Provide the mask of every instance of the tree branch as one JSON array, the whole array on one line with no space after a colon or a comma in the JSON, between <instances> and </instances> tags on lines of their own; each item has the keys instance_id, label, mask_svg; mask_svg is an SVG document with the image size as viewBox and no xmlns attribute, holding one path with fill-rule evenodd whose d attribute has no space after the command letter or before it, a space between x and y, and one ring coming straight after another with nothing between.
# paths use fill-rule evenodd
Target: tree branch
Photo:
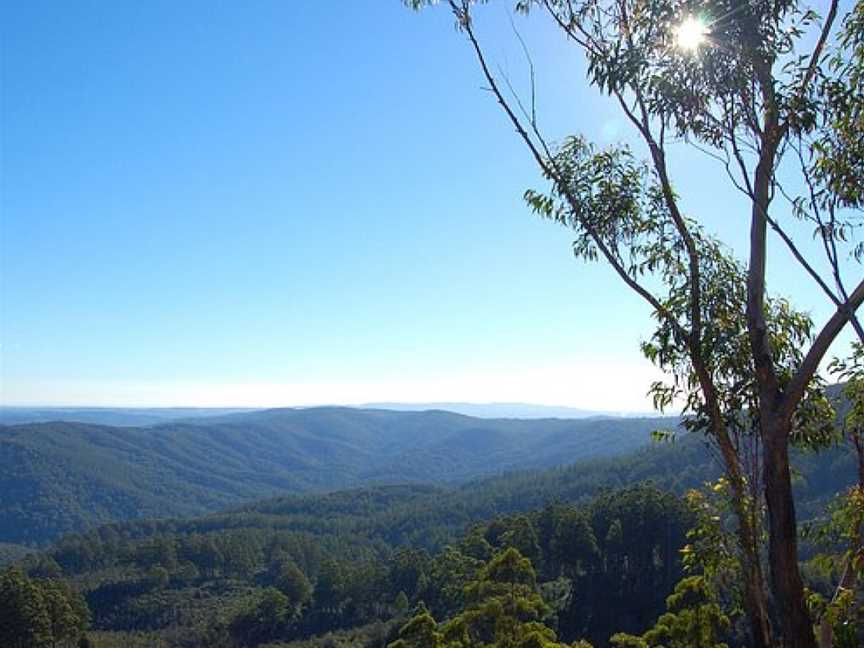
<instances>
[{"instance_id":1,"label":"tree branch","mask_svg":"<svg viewBox=\"0 0 864 648\"><path fill-rule=\"evenodd\" d=\"M691 356L701 358L702 354L701 342L702 328L700 263L698 250L694 239L681 213L669 178L664 151L653 136L649 115L642 90L637 83L630 83L630 88L633 92L640 110L641 128L637 127L648 145L654 167L661 185L664 201L687 251L690 292L689 298L690 304L691 334L688 339ZM624 1L619 1L619 8L626 41L629 48L635 49L629 25L629 18ZM636 125L637 121L627 108L620 92L616 89L614 93L630 118Z\"/></svg>"},{"instance_id":2,"label":"tree branch","mask_svg":"<svg viewBox=\"0 0 864 648\"><path fill-rule=\"evenodd\" d=\"M547 154L546 159L542 154L503 95L489 68L482 50L472 28L467 0L463 0L461 6L457 5L455 0L448 0L451 10L468 37L486 79L492 92L518 134L526 145L545 175L552 180L567 200L574 212L578 212L578 203L563 178L545 142L540 142ZM656 297L629 275L594 227L588 222L583 220L579 222L586 230L603 255L623 281L652 307L658 315L666 319L685 340L691 335L680 323L668 309L664 307Z\"/></svg>"},{"instance_id":3,"label":"tree branch","mask_svg":"<svg viewBox=\"0 0 864 648\"><path fill-rule=\"evenodd\" d=\"M783 395L782 403L779 408L781 419L785 421L790 421L797 405L804 395L807 386L814 375L825 354L836 337L850 319L850 310L853 314L864 301L864 280L862 280L851 294L847 303L833 314L820 331L789 384Z\"/></svg>"},{"instance_id":4,"label":"tree branch","mask_svg":"<svg viewBox=\"0 0 864 648\"><path fill-rule=\"evenodd\" d=\"M837 15L839 3L839 0L832 0L829 11L818 40L811 55L806 71L798 91L799 97L802 97L805 93L816 72L822 52L829 36L832 27Z\"/></svg>"}]
</instances>

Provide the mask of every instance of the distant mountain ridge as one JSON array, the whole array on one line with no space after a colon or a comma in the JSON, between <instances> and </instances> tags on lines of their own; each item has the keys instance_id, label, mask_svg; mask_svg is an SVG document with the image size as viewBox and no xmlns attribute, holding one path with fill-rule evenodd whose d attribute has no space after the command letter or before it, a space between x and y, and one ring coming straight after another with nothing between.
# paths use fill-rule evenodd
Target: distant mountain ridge
<instances>
[{"instance_id":1,"label":"distant mountain ridge","mask_svg":"<svg viewBox=\"0 0 864 648\"><path fill-rule=\"evenodd\" d=\"M161 407L77 407L51 406L37 407L15 406L0 406L0 424L9 425L63 421L118 426L148 426L175 421L209 418L239 413L263 412L275 409L293 410L319 409L321 406L300 406L280 408L249 408ZM511 418L524 419L555 418L576 419L598 417L652 417L650 412L638 413L590 410L563 406L552 406L523 403L494 402L486 403L451 402L436 402L418 403L383 402L346 406L354 409L383 409L393 411L422 411L439 410L481 418ZM344 407L339 405L332 405L328 407Z\"/></svg>"},{"instance_id":2,"label":"distant mountain ridge","mask_svg":"<svg viewBox=\"0 0 864 648\"><path fill-rule=\"evenodd\" d=\"M34 423L0 427L0 543L37 543L106 522L133 518L195 515L265 497L327 491L373 484L422 483L454 483L514 470L560 466L582 459L617 456L648 445L653 430L675 424L668 419L482 419L442 411L404 412L336 407L235 412L139 427L124 427L72 422Z\"/></svg>"},{"instance_id":3,"label":"distant mountain ridge","mask_svg":"<svg viewBox=\"0 0 864 648\"><path fill-rule=\"evenodd\" d=\"M440 410L481 418L505 418L536 419L553 418L576 419L603 417L651 417L652 413L590 410L563 406L552 406L513 402L470 403L464 402L438 402L416 403L383 402L363 404L363 408L385 409L395 411L417 411Z\"/></svg>"},{"instance_id":4,"label":"distant mountain ridge","mask_svg":"<svg viewBox=\"0 0 864 648\"><path fill-rule=\"evenodd\" d=\"M0 424L9 425L63 421L118 426L148 426L173 421L255 411L253 408L207 408L187 407L125 408L103 407L30 407L4 406L0 408Z\"/></svg>"}]
</instances>

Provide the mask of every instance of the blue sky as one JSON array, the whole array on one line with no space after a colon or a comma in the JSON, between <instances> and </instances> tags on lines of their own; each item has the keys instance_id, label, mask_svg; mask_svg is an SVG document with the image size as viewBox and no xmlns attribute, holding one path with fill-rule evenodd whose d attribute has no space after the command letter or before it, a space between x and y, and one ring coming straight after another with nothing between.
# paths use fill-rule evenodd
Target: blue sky
<instances>
[{"instance_id":1,"label":"blue sky","mask_svg":"<svg viewBox=\"0 0 864 648\"><path fill-rule=\"evenodd\" d=\"M654 374L637 349L650 330L648 311L605 268L573 261L568 232L531 215L520 198L525 188L542 186L538 172L488 94L469 50L443 7L413 14L397 0L358 2L8 2L2 8L2 357L3 404L156 405L280 405L382 401L525 401L609 410L649 410L644 393ZM544 20L517 20L537 65L539 117L551 139L579 131L602 143L629 138L612 105L585 86L581 60ZM681 152L673 160L685 206L736 247L743 245L747 216L711 161ZM503 3L491 3L477 19L491 59L524 90L527 73ZM828 312L823 299L778 248L770 267L772 286L821 318Z\"/></svg>"}]
</instances>

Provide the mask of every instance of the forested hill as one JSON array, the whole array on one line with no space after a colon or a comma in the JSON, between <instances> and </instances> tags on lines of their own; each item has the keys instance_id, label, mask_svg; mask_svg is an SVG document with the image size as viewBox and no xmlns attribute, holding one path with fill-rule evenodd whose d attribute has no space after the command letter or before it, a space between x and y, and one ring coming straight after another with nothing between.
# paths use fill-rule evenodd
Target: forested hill
<instances>
[{"instance_id":1,"label":"forested hill","mask_svg":"<svg viewBox=\"0 0 864 648\"><path fill-rule=\"evenodd\" d=\"M469 525L501 515L538 510L554 502L583 503L605 492L645 483L679 494L721 476L720 467L700 435L683 436L675 445L653 445L623 456L583 460L567 466L543 470L524 470L476 480L449 488L406 486L341 491L328 494L281 497L250 503L225 512L187 521L145 522L140 526L126 524L124 535L149 535L160 532L205 532L212 529L250 527L284 529L316 535L346 535L377 540L389 546L407 545L434 550L439 549L463 532ZM807 520L822 512L828 500L855 481L854 455L845 448L834 448L817 454L794 452L793 457L800 519Z\"/></svg>"},{"instance_id":2,"label":"forested hill","mask_svg":"<svg viewBox=\"0 0 864 648\"><path fill-rule=\"evenodd\" d=\"M531 559L560 615L559 630L564 637L587 636L602 646L613 630L639 631L663 611L663 601L680 575L678 552L690 523L682 503L663 490L681 491L716 476L718 469L700 436L684 436L674 445L651 446L622 457L585 460L564 468L516 472L457 485L372 486L324 494L279 497L196 518L129 521L106 525L82 535L65 537L47 552L22 560L32 576L64 577L85 595L99 639L113 640L104 646L162 645L222 647L259 644L271 639L299 639L340 629L351 634L343 644L323 639L302 646L385 646L405 619L398 616L422 600L442 619L452 612L449 605L465 591L464 577L497 547L518 545ZM802 520L824 508L827 499L855 479L854 461L846 448L836 448L819 454L795 455ZM262 620L275 595L270 586L306 601L288 623L270 625ZM624 554L628 570L584 570L584 560L591 558L603 564ZM576 599L562 595L561 573L571 574ZM576 566L562 573L562 560ZM661 488L635 484L649 480ZM656 560L662 550L671 560ZM371 632L382 640L367 642Z\"/></svg>"},{"instance_id":3,"label":"forested hill","mask_svg":"<svg viewBox=\"0 0 864 648\"><path fill-rule=\"evenodd\" d=\"M581 504L603 493L649 483L658 488L680 494L720 475L720 467L699 434L682 437L675 445L653 445L623 456L582 460L568 466L543 470L523 470L449 486L417 485L373 486L319 494L284 496L261 500L202 517L129 521L100 528L89 535L90 539L122 537L133 541L166 534L193 535L248 529L281 530L324 538L338 538L351 544L352 539L365 546L412 546L437 551L463 533L468 526L497 516L537 510L557 502ZM802 521L824 512L827 501L855 481L855 457L843 446L816 453L793 453L799 515ZM68 536L60 546L77 545L79 540Z\"/></svg>"},{"instance_id":4,"label":"forested hill","mask_svg":"<svg viewBox=\"0 0 864 648\"><path fill-rule=\"evenodd\" d=\"M387 484L411 482L454 483L512 470L561 466L582 459L622 455L648 444L651 430L670 425L669 419L520 420L516 419L480 419L441 411L401 412L347 408L309 408L260 411L178 421L147 427L117 427L65 421L0 427L0 543L38 543L107 522L139 518L196 515L261 498L277 495L328 491L367 484Z\"/></svg>"}]
</instances>

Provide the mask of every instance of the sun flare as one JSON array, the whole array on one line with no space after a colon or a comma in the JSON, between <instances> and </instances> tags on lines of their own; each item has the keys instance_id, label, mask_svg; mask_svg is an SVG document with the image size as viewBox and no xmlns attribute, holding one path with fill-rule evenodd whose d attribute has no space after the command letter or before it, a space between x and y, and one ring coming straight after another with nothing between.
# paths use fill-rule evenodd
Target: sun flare
<instances>
[{"instance_id":1,"label":"sun flare","mask_svg":"<svg viewBox=\"0 0 864 648\"><path fill-rule=\"evenodd\" d=\"M675 30L676 38L676 43L679 48L686 51L694 52L705 42L707 34L707 29L705 23L698 18L692 16L685 19Z\"/></svg>"}]
</instances>

